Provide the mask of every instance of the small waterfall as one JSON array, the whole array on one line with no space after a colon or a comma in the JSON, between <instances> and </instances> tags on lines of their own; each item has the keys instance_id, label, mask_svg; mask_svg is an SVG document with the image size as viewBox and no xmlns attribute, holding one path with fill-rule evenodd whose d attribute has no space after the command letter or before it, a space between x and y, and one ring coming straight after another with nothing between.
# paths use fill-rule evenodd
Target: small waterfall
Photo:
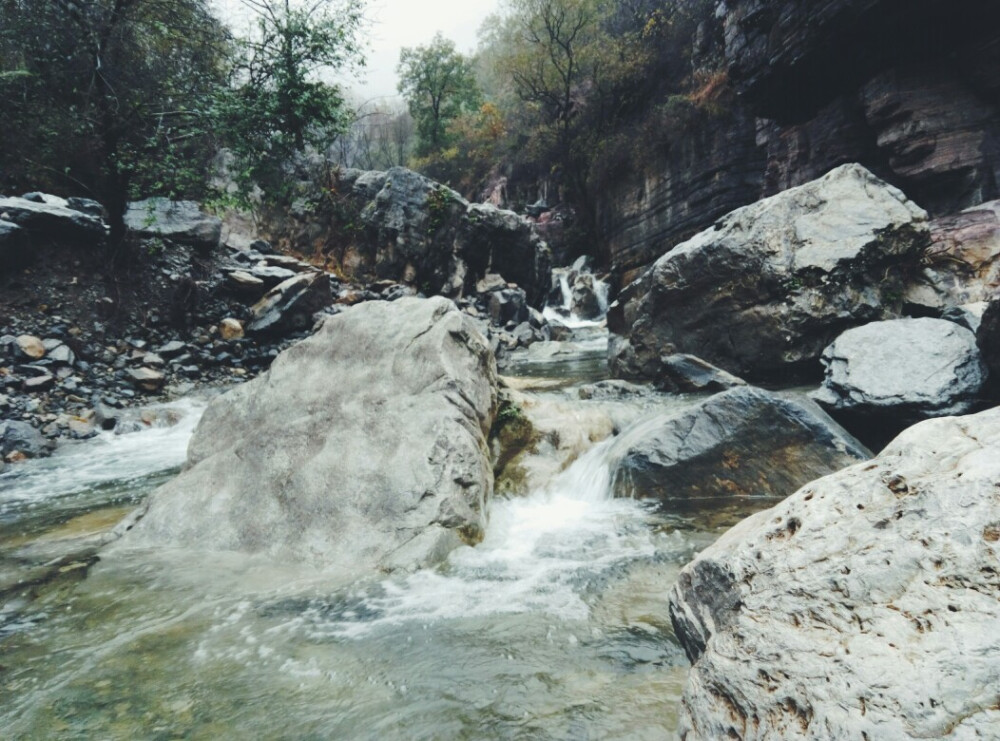
<instances>
[{"instance_id":1,"label":"small waterfall","mask_svg":"<svg viewBox=\"0 0 1000 741\"><path fill-rule=\"evenodd\" d=\"M609 302L610 285L593 274L588 268L586 257L579 257L569 268L557 268L553 270L553 277L557 281L558 291L554 285L549 302L542 313L547 320L574 329L597 327L602 323L607 313ZM583 291L587 291L587 282L597 304L598 311L596 315L592 312L581 316L574 302L574 286L579 281L584 282Z\"/></svg>"}]
</instances>

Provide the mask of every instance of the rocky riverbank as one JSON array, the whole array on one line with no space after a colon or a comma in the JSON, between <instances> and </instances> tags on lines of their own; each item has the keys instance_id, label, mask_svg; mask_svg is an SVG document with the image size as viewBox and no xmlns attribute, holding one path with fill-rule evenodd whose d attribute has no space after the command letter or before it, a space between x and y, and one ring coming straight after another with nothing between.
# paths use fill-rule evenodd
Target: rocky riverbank
<instances>
[{"instance_id":1,"label":"rocky riverbank","mask_svg":"<svg viewBox=\"0 0 1000 741\"><path fill-rule=\"evenodd\" d=\"M0 198L0 253L5 258L0 269L0 411L5 421L0 441L1 465L48 453L61 441L89 438L102 429L113 429L123 409L179 397L200 388L238 384L264 372L283 349L312 333L322 320L355 304L421 295L427 279L400 267L394 279L367 274L361 282L344 278L343 266L278 252L246 226L247 218L223 221L200 210L197 204L156 199L132 204L126 218L132 233L127 256L109 254L104 241L106 231L101 204L34 193L16 198ZM475 277L453 290L455 303L483 333L501 364L511 351L551 337L561 326L558 314L546 319L539 310L550 292L569 310L587 303L591 314L601 311L593 279L588 272L565 303L549 272L547 248L524 219L491 207L489 212L464 204L471 215L461 231L478 246ZM380 209L369 218L388 221L368 236L377 242L391 227L396 251L401 255L421 253L428 264L446 264L458 227L445 233L419 226L434 216L436 184L407 171L393 171L391 188L388 173L348 174L349 182L382 182L384 189L371 188ZM530 281L526 289L495 271L500 267ZM534 266L526 274L518 267L524 258ZM299 256L309 246L297 242Z\"/></svg>"}]
</instances>

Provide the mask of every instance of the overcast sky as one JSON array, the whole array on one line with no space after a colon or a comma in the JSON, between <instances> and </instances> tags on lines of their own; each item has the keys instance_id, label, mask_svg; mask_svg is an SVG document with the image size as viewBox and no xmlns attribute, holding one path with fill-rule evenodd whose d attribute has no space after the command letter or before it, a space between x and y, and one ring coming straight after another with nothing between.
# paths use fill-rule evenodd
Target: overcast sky
<instances>
[{"instance_id":1,"label":"overcast sky","mask_svg":"<svg viewBox=\"0 0 1000 741\"><path fill-rule=\"evenodd\" d=\"M397 98L395 69L401 47L427 44L438 30L456 43L460 51L468 52L474 49L477 39L477 31L486 17L497 9L500 0L367 0L367 15L371 20L367 37L368 44L367 63L360 81L344 80L345 84L353 89L362 100L385 97ZM246 12L239 0L215 0L216 4L237 30L246 23Z\"/></svg>"}]
</instances>

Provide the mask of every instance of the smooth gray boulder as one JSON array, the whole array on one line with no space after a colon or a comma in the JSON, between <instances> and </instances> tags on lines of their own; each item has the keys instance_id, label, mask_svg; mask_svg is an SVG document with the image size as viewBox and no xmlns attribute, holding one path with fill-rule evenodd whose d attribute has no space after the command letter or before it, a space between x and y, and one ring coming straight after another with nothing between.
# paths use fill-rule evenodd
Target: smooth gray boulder
<instances>
[{"instance_id":1,"label":"smooth gray boulder","mask_svg":"<svg viewBox=\"0 0 1000 741\"><path fill-rule=\"evenodd\" d=\"M683 696L679 737L691 741L731 738L754 739L954 739L995 738L1000 724L1000 546L1000 408L973 416L926 421L905 431L875 459L811 483L771 510L754 515L733 528L684 569L670 595L670 610L676 633L693 664Z\"/></svg>"},{"instance_id":2,"label":"smooth gray boulder","mask_svg":"<svg viewBox=\"0 0 1000 741\"><path fill-rule=\"evenodd\" d=\"M475 543L482 537L493 481L486 439L494 418L498 394L495 363L485 341L451 300L404 298L394 302L365 302L327 320L316 334L281 353L268 372L211 402L190 443L185 471L151 495L146 505L118 531L129 529L118 546L174 546L207 551L235 551L264 554L277 560L302 561L352 574L374 569L412 568L433 563L461 543Z\"/></svg>"},{"instance_id":3,"label":"smooth gray boulder","mask_svg":"<svg viewBox=\"0 0 1000 741\"><path fill-rule=\"evenodd\" d=\"M219 218L203 213L198 203L191 201L174 201L164 198L151 198L129 204L124 217L125 223L129 230L143 238L157 237L192 246L206 251L215 249L220 243L222 231L222 222Z\"/></svg>"},{"instance_id":4,"label":"smooth gray boulder","mask_svg":"<svg viewBox=\"0 0 1000 741\"><path fill-rule=\"evenodd\" d=\"M836 416L875 419L889 416L903 425L932 417L966 413L972 410L979 399L987 374L976 344L976 336L968 329L956 323L942 319L918 318L875 322L843 332L823 353L825 376L821 389L812 395L814 399Z\"/></svg>"},{"instance_id":5,"label":"smooth gray boulder","mask_svg":"<svg viewBox=\"0 0 1000 741\"><path fill-rule=\"evenodd\" d=\"M80 240L88 244L96 243L104 237L106 232L104 224L101 217L69 208L66 200L58 199L36 201L15 197L0 197L0 220L17 224L31 233L54 239L71 239Z\"/></svg>"},{"instance_id":6,"label":"smooth gray boulder","mask_svg":"<svg viewBox=\"0 0 1000 741\"><path fill-rule=\"evenodd\" d=\"M628 286L609 310L609 361L616 377L658 379L662 371L660 358L675 353L690 353L750 381L777 379L816 373L821 352L843 329L899 314L906 275L918 270L917 262L929 239L926 213L897 190L856 164L837 167L822 178L729 213L713 226L667 252L640 279Z\"/></svg>"},{"instance_id":7,"label":"smooth gray boulder","mask_svg":"<svg viewBox=\"0 0 1000 741\"><path fill-rule=\"evenodd\" d=\"M659 499L664 501L735 496L787 496L805 483L870 457L869 451L806 398L788 398L755 387L739 387L713 396L681 412L662 414L640 421L620 434L610 450L612 488L616 496Z\"/></svg>"}]
</instances>

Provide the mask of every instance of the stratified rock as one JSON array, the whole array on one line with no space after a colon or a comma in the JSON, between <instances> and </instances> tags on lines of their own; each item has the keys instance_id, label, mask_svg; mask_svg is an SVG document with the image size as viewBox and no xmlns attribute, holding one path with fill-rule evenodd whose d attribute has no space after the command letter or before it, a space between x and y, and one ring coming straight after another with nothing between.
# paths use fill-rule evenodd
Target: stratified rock
<instances>
[{"instance_id":1,"label":"stratified rock","mask_svg":"<svg viewBox=\"0 0 1000 741\"><path fill-rule=\"evenodd\" d=\"M621 434L610 449L612 487L616 496L667 500L735 496L786 496L807 482L870 457L866 449L807 399L790 399L754 387L742 387L720 393L695 406L678 413L661 414L639 422Z\"/></svg>"},{"instance_id":2,"label":"stratified rock","mask_svg":"<svg viewBox=\"0 0 1000 741\"><path fill-rule=\"evenodd\" d=\"M908 288L907 299L912 303L934 309L989 301L997 296L1000 285L1000 201L991 201L954 215L936 219L930 222L931 243L923 261L925 265L917 280Z\"/></svg>"},{"instance_id":3,"label":"stratified rock","mask_svg":"<svg viewBox=\"0 0 1000 741\"><path fill-rule=\"evenodd\" d=\"M964 327L944 319L918 318L876 322L849 330L836 339L824 352L822 359L826 370L822 388L812 397L850 428L883 427L894 433L921 419L970 412L978 400L987 375L977 347L975 335Z\"/></svg>"},{"instance_id":4,"label":"stratified rock","mask_svg":"<svg viewBox=\"0 0 1000 741\"><path fill-rule=\"evenodd\" d=\"M18 225L8 221L0 220L0 272L22 266L30 262L32 254L27 232Z\"/></svg>"},{"instance_id":5,"label":"stratified rock","mask_svg":"<svg viewBox=\"0 0 1000 741\"><path fill-rule=\"evenodd\" d=\"M226 273L226 285L237 293L246 296L260 296L262 291L265 291L267 287L263 279L246 271L240 270L235 270Z\"/></svg>"},{"instance_id":6,"label":"stratified rock","mask_svg":"<svg viewBox=\"0 0 1000 741\"><path fill-rule=\"evenodd\" d=\"M8 198L0 197L0 220L15 223L33 234L56 239L75 239L87 244L94 244L105 236L105 227L100 218L67 207L60 198L58 203L36 202L14 197Z\"/></svg>"},{"instance_id":7,"label":"stratified rock","mask_svg":"<svg viewBox=\"0 0 1000 741\"><path fill-rule=\"evenodd\" d=\"M818 370L818 359L826 345L844 329L894 314L903 291L898 275L914 267L927 239L926 214L905 196L858 165L845 165L810 183L730 213L711 228L667 253L641 278L627 288L609 312L608 326L616 335L608 346L613 373L622 377L660 378L662 356L678 352L693 354L749 380L778 378Z\"/></svg>"},{"instance_id":8,"label":"stratified rock","mask_svg":"<svg viewBox=\"0 0 1000 741\"><path fill-rule=\"evenodd\" d=\"M163 385L165 381L165 375L160 371L147 367L141 367L127 370L127 376L132 383L143 390L153 392L159 390Z\"/></svg>"},{"instance_id":9,"label":"stratified rock","mask_svg":"<svg viewBox=\"0 0 1000 741\"><path fill-rule=\"evenodd\" d=\"M267 373L212 401L190 442L186 471L152 495L125 539L125 544L250 552L340 569L352 573L378 568L408 568L441 560L456 545L481 539L493 483L486 440L496 410L497 376L485 340L449 300L404 298L394 302L366 302L327 320L316 334L279 355Z\"/></svg>"},{"instance_id":10,"label":"stratified rock","mask_svg":"<svg viewBox=\"0 0 1000 741\"><path fill-rule=\"evenodd\" d=\"M141 201L130 203L125 214L125 223L130 230L141 237L159 237L204 250L212 250L219 246L222 230L222 223L220 219L202 212L198 203L191 201L174 201L164 198L152 198Z\"/></svg>"},{"instance_id":11,"label":"stratified rock","mask_svg":"<svg viewBox=\"0 0 1000 741\"><path fill-rule=\"evenodd\" d=\"M681 354L674 354L661 358L662 373L656 385L662 390L677 393L717 392L740 386L746 386L745 381L693 355Z\"/></svg>"},{"instance_id":12,"label":"stratified rock","mask_svg":"<svg viewBox=\"0 0 1000 741\"><path fill-rule=\"evenodd\" d=\"M746 519L685 567L670 595L670 610L675 632L694 664L683 697L679 737L689 740L835 738L841 739L994 738L1000 723L997 694L1000 683L1000 573L997 564L1000 535L1000 408L969 417L932 420L908 429L874 460L808 484L776 507Z\"/></svg>"},{"instance_id":13,"label":"stratified rock","mask_svg":"<svg viewBox=\"0 0 1000 741\"><path fill-rule=\"evenodd\" d=\"M332 303L329 278L326 273L315 272L299 274L285 281L269 291L262 299L251 308L253 318L246 328L247 332L252 334L279 333L302 330L312 326L312 315Z\"/></svg>"}]
</instances>

